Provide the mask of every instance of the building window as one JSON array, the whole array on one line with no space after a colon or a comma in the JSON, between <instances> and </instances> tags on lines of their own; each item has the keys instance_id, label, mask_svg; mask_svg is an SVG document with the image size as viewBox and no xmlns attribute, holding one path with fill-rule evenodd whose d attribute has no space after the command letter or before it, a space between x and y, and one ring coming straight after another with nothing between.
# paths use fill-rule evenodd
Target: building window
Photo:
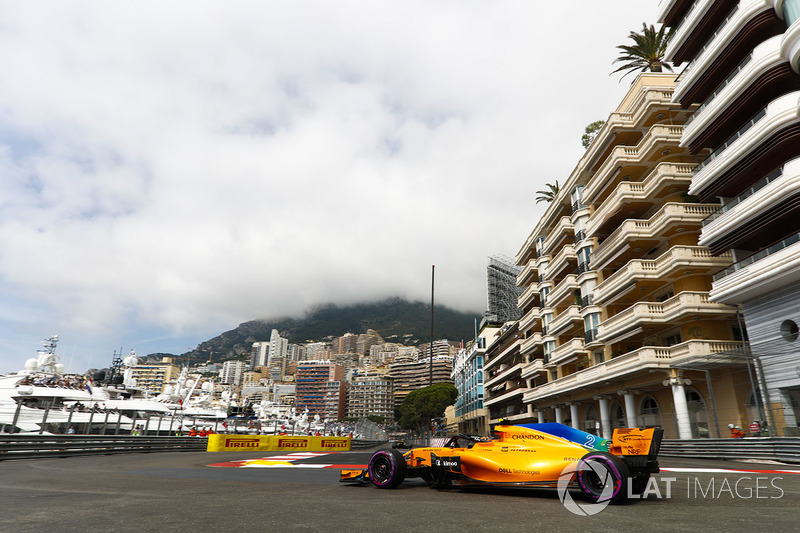
<instances>
[{"instance_id":1,"label":"building window","mask_svg":"<svg viewBox=\"0 0 800 533\"><path fill-rule=\"evenodd\" d=\"M791 320L785 320L781 325L780 330L782 338L788 342L793 342L797 340L800 334L800 330L797 323Z\"/></svg>"},{"instance_id":2,"label":"building window","mask_svg":"<svg viewBox=\"0 0 800 533\"><path fill-rule=\"evenodd\" d=\"M792 25L796 20L800 19L800 0L784 0L782 9L785 21L788 27Z\"/></svg>"}]
</instances>

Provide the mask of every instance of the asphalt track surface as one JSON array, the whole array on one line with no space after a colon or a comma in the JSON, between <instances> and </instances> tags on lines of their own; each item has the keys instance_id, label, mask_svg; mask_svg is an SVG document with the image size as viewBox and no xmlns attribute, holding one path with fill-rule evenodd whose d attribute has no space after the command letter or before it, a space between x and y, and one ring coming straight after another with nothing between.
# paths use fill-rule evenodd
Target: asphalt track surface
<instances>
[{"instance_id":1,"label":"asphalt track surface","mask_svg":"<svg viewBox=\"0 0 800 533\"><path fill-rule=\"evenodd\" d=\"M662 473L653 477L659 494L652 493L646 499L610 506L592 516L579 516L567 510L554 490L470 489L433 490L419 480L410 480L394 491L338 483L338 468L317 468L320 464L355 465L367 463L371 452L354 451L309 458L278 460L279 453L230 453L174 452L6 461L0 462L0 532L186 531L226 531L399 532L546 531L550 532L655 531L797 531L800 499L800 465L741 463L737 462L661 459ZM261 466L242 467L242 461L262 458L272 459ZM717 472L710 469L747 470L734 472Z\"/></svg>"}]
</instances>

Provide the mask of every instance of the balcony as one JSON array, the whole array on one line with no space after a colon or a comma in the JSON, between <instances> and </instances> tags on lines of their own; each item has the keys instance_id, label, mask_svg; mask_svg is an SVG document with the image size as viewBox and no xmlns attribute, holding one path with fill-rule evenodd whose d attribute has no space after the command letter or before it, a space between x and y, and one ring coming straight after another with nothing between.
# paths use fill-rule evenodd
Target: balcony
<instances>
[{"instance_id":1,"label":"balcony","mask_svg":"<svg viewBox=\"0 0 800 533\"><path fill-rule=\"evenodd\" d=\"M554 227L550 231L542 247L542 255L549 255L559 248L563 243L571 241L574 230L570 217L562 216Z\"/></svg>"},{"instance_id":2,"label":"balcony","mask_svg":"<svg viewBox=\"0 0 800 533\"><path fill-rule=\"evenodd\" d=\"M706 247L694 246L676 246L671 248L654 260L648 260L640 259L632 260L601 283L595 288L593 294L595 303L599 305L606 305L635 289L644 282L652 282L653 287L663 285L686 275L692 275L711 274L730 265L732 259L730 253L726 253L719 256L712 256L710 251Z\"/></svg>"},{"instance_id":3,"label":"balcony","mask_svg":"<svg viewBox=\"0 0 800 533\"><path fill-rule=\"evenodd\" d=\"M583 389L587 391L587 395L593 395L598 388L606 386L606 382L624 379L638 373L648 373L654 369L667 369L690 362L696 363L705 357L712 356L715 363L743 364L743 359L739 354L744 354L741 343L729 341L699 340L692 340L670 347L645 347L558 379L528 390L524 396L524 403L533 403L555 395L563 395ZM726 352L736 352L730 357L723 357Z\"/></svg>"},{"instance_id":4,"label":"balcony","mask_svg":"<svg viewBox=\"0 0 800 533\"><path fill-rule=\"evenodd\" d=\"M573 338L557 347L555 349L550 355L549 360L549 364L559 366L573 361L580 355L586 355L587 351L584 345L584 339L580 338Z\"/></svg>"},{"instance_id":5,"label":"balcony","mask_svg":"<svg viewBox=\"0 0 800 533\"><path fill-rule=\"evenodd\" d=\"M518 323L519 331L523 332L527 332L533 327L536 322L541 320L541 310L537 307L533 307L522 317Z\"/></svg>"},{"instance_id":6,"label":"balcony","mask_svg":"<svg viewBox=\"0 0 800 533\"><path fill-rule=\"evenodd\" d=\"M594 235L598 229L609 221L613 221L620 218L620 213L627 213L633 208L640 210L647 209L661 198L674 190L687 190L691 181L694 164L659 163L643 182L622 181L592 215L587 223L586 235L590 237Z\"/></svg>"},{"instance_id":7,"label":"balcony","mask_svg":"<svg viewBox=\"0 0 800 533\"><path fill-rule=\"evenodd\" d=\"M748 180L750 174L760 168L770 170L781 163L780 156L785 147L798 143L797 127L800 117L798 113L798 102L800 98L800 90L776 98L758 115L723 145L724 149L716 151L702 166L695 170L690 192L702 197L717 196L733 197L746 187L736 185L741 180ZM759 120L754 119L760 116Z\"/></svg>"},{"instance_id":8,"label":"balcony","mask_svg":"<svg viewBox=\"0 0 800 533\"><path fill-rule=\"evenodd\" d=\"M498 396L493 396L484 400L484 406L488 408L489 406L507 402L520 398L521 398L528 389L525 387L520 386L504 391L497 391L502 393Z\"/></svg>"},{"instance_id":9,"label":"balcony","mask_svg":"<svg viewBox=\"0 0 800 533\"><path fill-rule=\"evenodd\" d=\"M707 292L690 292L686 291L679 294L663 302L638 302L598 325L598 340L607 343L615 338L636 328L648 324L675 325L692 319L696 317L715 317L734 316L737 308L723 304L711 302Z\"/></svg>"},{"instance_id":10,"label":"balcony","mask_svg":"<svg viewBox=\"0 0 800 533\"><path fill-rule=\"evenodd\" d=\"M729 57L724 53L733 42L747 41L747 37L752 37L754 32L762 32L765 22L761 20L767 11L772 11L771 18L779 20L772 6L768 6L764 0L741 0L720 24L691 62L683 71L680 82L675 90L674 101L683 102L685 98L695 99L688 93L698 85L711 83L709 89L713 89L722 81L721 77L709 79L708 72ZM667 48L666 57L670 62L682 39L689 35L689 31L683 31L676 33ZM712 2L700 2L709 5Z\"/></svg>"},{"instance_id":11,"label":"balcony","mask_svg":"<svg viewBox=\"0 0 800 533\"><path fill-rule=\"evenodd\" d=\"M686 124L682 144L694 148L697 140L702 140L704 134L720 117L723 113L728 117L743 113L742 106L752 106L748 99L758 95L765 84L766 75L770 84L787 85L786 76L791 77L790 69L786 63L786 56L781 49L781 36L776 35L759 45L735 67L696 112L691 121Z\"/></svg>"},{"instance_id":12,"label":"balcony","mask_svg":"<svg viewBox=\"0 0 800 533\"><path fill-rule=\"evenodd\" d=\"M533 359L530 363L524 364L522 369L521 376L523 379L527 379L537 375L545 372L544 363L543 359Z\"/></svg>"},{"instance_id":13,"label":"balcony","mask_svg":"<svg viewBox=\"0 0 800 533\"><path fill-rule=\"evenodd\" d=\"M554 336L558 336L571 325L574 323L583 323L583 319L580 312L580 305L572 305L553 319L547 328L547 335Z\"/></svg>"},{"instance_id":14,"label":"balcony","mask_svg":"<svg viewBox=\"0 0 800 533\"><path fill-rule=\"evenodd\" d=\"M535 332L531 334L530 333L529 337L523 340L520 346L520 352L522 355L526 355L532 352L536 351L537 348L542 346L543 341L541 332Z\"/></svg>"},{"instance_id":15,"label":"balcony","mask_svg":"<svg viewBox=\"0 0 800 533\"><path fill-rule=\"evenodd\" d=\"M800 196L800 157L784 165L783 170L766 177L726 204L711 221L704 226L700 241L714 252L729 249L758 250L765 243L770 243L783 236L796 217L786 206L794 204ZM786 213L782 218L778 213Z\"/></svg>"},{"instance_id":16,"label":"balcony","mask_svg":"<svg viewBox=\"0 0 800 533\"><path fill-rule=\"evenodd\" d=\"M633 241L642 241L636 245L644 249L653 246L672 235L689 229L693 230L702 226L702 221L718 209L719 205L698 204L666 203L657 213L647 220L634 219L624 221L619 228L615 231L596 248L593 254L593 267L597 270L605 268L609 262L615 259L629 247Z\"/></svg>"},{"instance_id":17,"label":"balcony","mask_svg":"<svg viewBox=\"0 0 800 533\"><path fill-rule=\"evenodd\" d=\"M721 272L722 276L716 277L710 295L717 301L734 304L780 289L790 284L800 281L800 234L796 234L734 265L725 271Z\"/></svg>"},{"instance_id":18,"label":"balcony","mask_svg":"<svg viewBox=\"0 0 800 533\"><path fill-rule=\"evenodd\" d=\"M499 371L484 383L484 387L488 389L497 385L521 373L523 365L522 363L517 363Z\"/></svg>"},{"instance_id":19,"label":"balcony","mask_svg":"<svg viewBox=\"0 0 800 533\"><path fill-rule=\"evenodd\" d=\"M573 244L565 244L558 253L553 258L549 265L544 271L544 278L551 281L556 275L559 272L563 269L568 267L570 261L575 262L577 261L577 257L575 253Z\"/></svg>"},{"instance_id":20,"label":"balcony","mask_svg":"<svg viewBox=\"0 0 800 533\"><path fill-rule=\"evenodd\" d=\"M531 282L536 280L537 272L536 262L535 259L530 259L517 277L517 286L523 286L527 285Z\"/></svg>"},{"instance_id":21,"label":"balcony","mask_svg":"<svg viewBox=\"0 0 800 533\"><path fill-rule=\"evenodd\" d=\"M570 304L574 303L574 291L579 290L580 288L575 274L569 274L557 285L547 297L548 305L556 308L563 300L568 299L569 303Z\"/></svg>"},{"instance_id":22,"label":"balcony","mask_svg":"<svg viewBox=\"0 0 800 533\"><path fill-rule=\"evenodd\" d=\"M536 283L531 283L521 294L518 299L518 308L524 310L533 305L535 301L539 295L539 285Z\"/></svg>"},{"instance_id":23,"label":"balcony","mask_svg":"<svg viewBox=\"0 0 800 533\"><path fill-rule=\"evenodd\" d=\"M656 124L651 127L636 147L622 146L616 147L600 167L594 177L588 183L583 191L584 203L601 203L620 179L625 175L622 170L632 166L639 168L643 166L655 166L663 156L662 151L668 147L672 153L677 152L683 130L683 126L672 126Z\"/></svg>"}]
</instances>

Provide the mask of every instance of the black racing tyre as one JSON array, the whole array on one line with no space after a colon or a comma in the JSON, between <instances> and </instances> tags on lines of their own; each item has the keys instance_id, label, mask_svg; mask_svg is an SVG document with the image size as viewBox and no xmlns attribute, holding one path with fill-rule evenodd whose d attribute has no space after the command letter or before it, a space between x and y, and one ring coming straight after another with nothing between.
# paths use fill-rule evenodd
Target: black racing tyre
<instances>
[{"instance_id":1,"label":"black racing tyre","mask_svg":"<svg viewBox=\"0 0 800 533\"><path fill-rule=\"evenodd\" d=\"M615 503L627 498L628 482L630 475L627 466L618 458L608 453L596 451L585 454L578 463L576 478L577 483L585 498L592 502L606 502Z\"/></svg>"},{"instance_id":2,"label":"black racing tyre","mask_svg":"<svg viewBox=\"0 0 800 533\"><path fill-rule=\"evenodd\" d=\"M646 489L651 476L650 472L644 472L633 475L631 479L631 494L642 494Z\"/></svg>"},{"instance_id":3,"label":"black racing tyre","mask_svg":"<svg viewBox=\"0 0 800 533\"><path fill-rule=\"evenodd\" d=\"M406 463L402 453L394 449L376 451L369 460L368 469L371 482L378 488L396 488L404 481L406 473Z\"/></svg>"}]
</instances>

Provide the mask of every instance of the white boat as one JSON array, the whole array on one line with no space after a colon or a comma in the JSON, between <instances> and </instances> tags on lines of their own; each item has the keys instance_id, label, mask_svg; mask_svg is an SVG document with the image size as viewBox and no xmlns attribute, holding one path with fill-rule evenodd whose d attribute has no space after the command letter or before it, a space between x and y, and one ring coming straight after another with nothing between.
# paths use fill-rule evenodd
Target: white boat
<instances>
[{"instance_id":1,"label":"white boat","mask_svg":"<svg viewBox=\"0 0 800 533\"><path fill-rule=\"evenodd\" d=\"M8 433L67 433L71 426L76 433L96 432L106 432L110 425L129 432L132 421L121 413L103 405L107 397L103 391L92 387L92 382L83 376L66 374L55 352L58 339L57 335L43 341L44 349L39 350L36 358L27 359L23 370L16 373L0 376L0 431Z\"/></svg>"}]
</instances>

